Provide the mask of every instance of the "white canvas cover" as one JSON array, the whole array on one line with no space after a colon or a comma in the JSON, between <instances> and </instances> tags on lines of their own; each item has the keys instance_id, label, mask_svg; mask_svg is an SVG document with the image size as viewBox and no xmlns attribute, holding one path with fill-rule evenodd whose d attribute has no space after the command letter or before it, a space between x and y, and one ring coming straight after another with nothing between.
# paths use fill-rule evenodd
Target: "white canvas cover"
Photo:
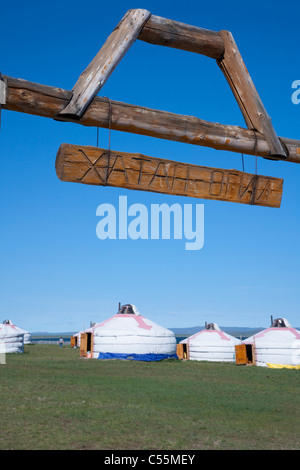
<instances>
[{"instance_id":1,"label":"white canvas cover","mask_svg":"<svg viewBox=\"0 0 300 470\"><path fill-rule=\"evenodd\" d=\"M30 335L29 331L23 329L13 324L12 320L6 320L2 323L12 325L18 330L22 333L24 334L24 344L31 344L31 333Z\"/></svg>"},{"instance_id":2,"label":"white canvas cover","mask_svg":"<svg viewBox=\"0 0 300 470\"><path fill-rule=\"evenodd\" d=\"M85 331L93 333L93 358L98 358L100 353L125 354L144 355L148 354L157 355L175 355L177 342L173 332L161 326L141 315L134 305L128 304L120 309L119 313Z\"/></svg>"},{"instance_id":3,"label":"white canvas cover","mask_svg":"<svg viewBox=\"0 0 300 470\"><path fill-rule=\"evenodd\" d=\"M77 337L77 347L80 347L80 343L81 335L84 331L81 331L76 333L73 335L76 339Z\"/></svg>"},{"instance_id":4,"label":"white canvas cover","mask_svg":"<svg viewBox=\"0 0 300 470\"><path fill-rule=\"evenodd\" d=\"M1 353L24 353L24 333L18 330L14 325L8 324L0 324L0 345Z\"/></svg>"},{"instance_id":5,"label":"white canvas cover","mask_svg":"<svg viewBox=\"0 0 300 470\"><path fill-rule=\"evenodd\" d=\"M240 340L222 331L216 323L209 323L204 329L188 338L189 356L190 361L191 360L217 362L235 362L235 345L242 344Z\"/></svg>"},{"instance_id":6,"label":"white canvas cover","mask_svg":"<svg viewBox=\"0 0 300 470\"><path fill-rule=\"evenodd\" d=\"M300 331L293 328L286 319L282 318L275 320L270 327L250 337L243 341L244 344L252 344L254 349L255 365L265 367L269 364L276 365L287 365L296 366L300 365Z\"/></svg>"}]
</instances>

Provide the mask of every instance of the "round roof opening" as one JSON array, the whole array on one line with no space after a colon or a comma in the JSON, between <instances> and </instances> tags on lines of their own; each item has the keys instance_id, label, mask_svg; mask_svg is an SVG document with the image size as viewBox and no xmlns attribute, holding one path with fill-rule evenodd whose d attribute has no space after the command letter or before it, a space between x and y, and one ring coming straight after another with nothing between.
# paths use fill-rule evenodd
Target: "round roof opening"
<instances>
[{"instance_id":1,"label":"round roof opening","mask_svg":"<svg viewBox=\"0 0 300 470\"><path fill-rule=\"evenodd\" d=\"M131 304L126 304L122 306L121 306L119 310L118 314L128 314L137 315L139 314L135 306Z\"/></svg>"}]
</instances>

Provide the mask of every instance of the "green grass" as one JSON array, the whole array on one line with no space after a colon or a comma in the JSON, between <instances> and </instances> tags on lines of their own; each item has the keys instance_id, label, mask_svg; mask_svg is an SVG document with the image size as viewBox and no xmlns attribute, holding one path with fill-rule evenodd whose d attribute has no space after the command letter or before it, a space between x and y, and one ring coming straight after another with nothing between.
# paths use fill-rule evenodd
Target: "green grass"
<instances>
[{"instance_id":1,"label":"green grass","mask_svg":"<svg viewBox=\"0 0 300 470\"><path fill-rule=\"evenodd\" d=\"M300 371L294 370L238 366L231 364L168 360L156 363L88 360L79 358L79 351L66 346L60 348L56 345L27 345L22 355L6 354L6 365L0 365L0 414L1 418L0 449L21 450L62 450L93 449L116 450L187 450L236 449L243 450L284 449L288 450L299 449L299 393Z\"/></svg>"}]
</instances>

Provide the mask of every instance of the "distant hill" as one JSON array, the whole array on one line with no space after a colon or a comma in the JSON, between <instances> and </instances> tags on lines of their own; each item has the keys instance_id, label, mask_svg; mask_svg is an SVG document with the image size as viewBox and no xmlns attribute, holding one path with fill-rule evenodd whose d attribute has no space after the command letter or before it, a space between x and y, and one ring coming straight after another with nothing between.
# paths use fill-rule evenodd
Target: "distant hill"
<instances>
[{"instance_id":1,"label":"distant hill","mask_svg":"<svg viewBox=\"0 0 300 470\"><path fill-rule=\"evenodd\" d=\"M233 336L238 337L242 336L243 337L249 337L267 328L265 327L256 327L252 328L248 327L224 327L220 326L221 330ZM197 326L181 328L175 328L169 327L168 329L174 332L176 337L187 337L197 333L205 328L204 324L203 326ZM35 332L31 333L32 337L56 337L60 336L69 337L73 336L78 331L72 332L59 332L55 333L43 332ZM300 327L293 327L297 330L300 330Z\"/></svg>"},{"instance_id":2,"label":"distant hill","mask_svg":"<svg viewBox=\"0 0 300 470\"><path fill-rule=\"evenodd\" d=\"M59 332L55 333L43 332L32 332L31 335L33 337L52 337L65 336L63 337L70 336L70 337L73 336L76 332L77 334L77 331L75 332Z\"/></svg>"},{"instance_id":3,"label":"distant hill","mask_svg":"<svg viewBox=\"0 0 300 470\"><path fill-rule=\"evenodd\" d=\"M233 336L238 337L240 336L247 337L251 336L261 331L266 328L260 327L251 328L247 327L224 327L220 326L220 329L225 332ZM179 328L169 328L170 330L174 332L175 336L182 337L190 336L197 333L205 328L205 326L193 326L195 327Z\"/></svg>"}]
</instances>

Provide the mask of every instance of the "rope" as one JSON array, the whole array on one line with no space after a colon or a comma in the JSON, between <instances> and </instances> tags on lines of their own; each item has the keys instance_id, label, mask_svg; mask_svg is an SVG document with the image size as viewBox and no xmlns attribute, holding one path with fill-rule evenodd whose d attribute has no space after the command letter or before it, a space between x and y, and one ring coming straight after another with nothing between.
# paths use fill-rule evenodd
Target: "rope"
<instances>
[{"instance_id":1,"label":"rope","mask_svg":"<svg viewBox=\"0 0 300 470\"><path fill-rule=\"evenodd\" d=\"M253 130L255 141L254 149L255 161L255 171L253 187L252 194L250 202L251 205L255 205L256 192L257 186L258 177L257 172L257 159L258 161L257 154L257 136L255 130Z\"/></svg>"},{"instance_id":2,"label":"rope","mask_svg":"<svg viewBox=\"0 0 300 470\"><path fill-rule=\"evenodd\" d=\"M110 160L111 146L111 132L112 114L112 109L111 102L108 97L109 108L109 112L108 117L109 122L108 123L109 133L109 137L108 156L107 169L105 183L106 186L109 175Z\"/></svg>"}]
</instances>

